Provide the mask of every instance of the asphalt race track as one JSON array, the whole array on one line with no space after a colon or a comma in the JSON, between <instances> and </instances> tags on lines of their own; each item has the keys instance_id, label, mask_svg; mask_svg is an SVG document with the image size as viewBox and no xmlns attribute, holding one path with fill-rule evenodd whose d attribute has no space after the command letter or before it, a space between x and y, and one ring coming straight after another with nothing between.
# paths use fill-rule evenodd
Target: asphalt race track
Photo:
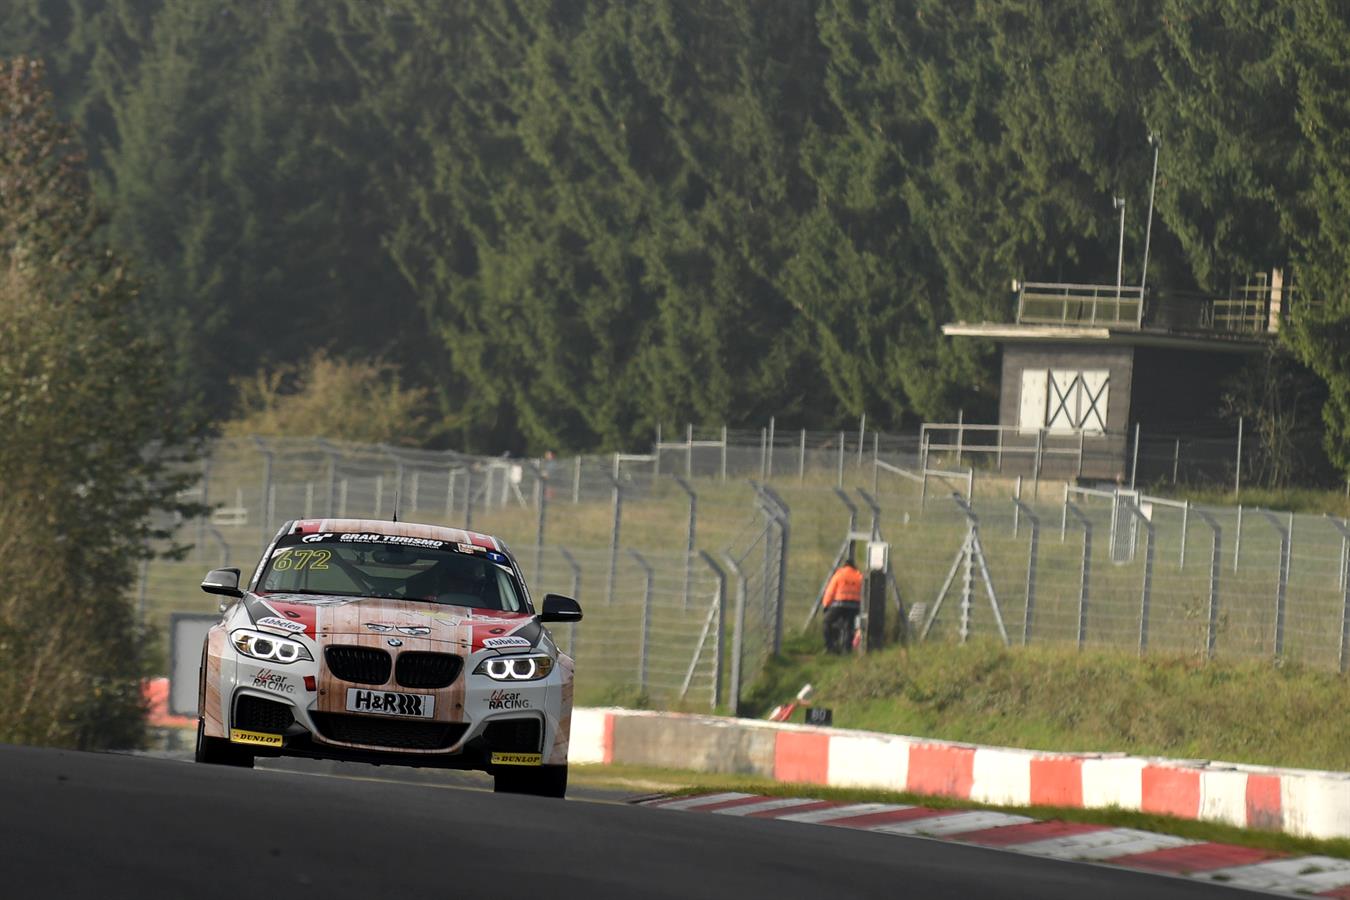
<instances>
[{"instance_id":1,"label":"asphalt race track","mask_svg":"<svg viewBox=\"0 0 1350 900\"><path fill-rule=\"evenodd\" d=\"M363 898L473 897L494 900L523 897L640 898L799 898L890 897L943 898L1238 898L1255 895L1208 884L919 839L772 821L662 811L595 798L557 801L489 793L475 786L380 780L389 769L364 768L365 777L321 776L296 771L232 770L173 760L0 746L0 898L22 898L241 898L286 897Z\"/></svg>"}]
</instances>

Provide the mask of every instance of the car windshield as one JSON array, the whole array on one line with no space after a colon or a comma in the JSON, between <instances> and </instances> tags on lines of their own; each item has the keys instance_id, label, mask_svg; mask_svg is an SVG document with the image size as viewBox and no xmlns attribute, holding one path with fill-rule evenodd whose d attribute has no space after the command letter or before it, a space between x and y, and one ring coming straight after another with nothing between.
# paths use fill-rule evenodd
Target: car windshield
<instances>
[{"instance_id":1,"label":"car windshield","mask_svg":"<svg viewBox=\"0 0 1350 900\"><path fill-rule=\"evenodd\" d=\"M523 597L504 555L476 547L467 553L454 549L456 545L434 546L412 546L349 540L347 535L334 535L331 539L305 542L303 535L281 542L272 552L259 583L260 592L286 592L415 600L450 605L516 612L524 611Z\"/></svg>"}]
</instances>

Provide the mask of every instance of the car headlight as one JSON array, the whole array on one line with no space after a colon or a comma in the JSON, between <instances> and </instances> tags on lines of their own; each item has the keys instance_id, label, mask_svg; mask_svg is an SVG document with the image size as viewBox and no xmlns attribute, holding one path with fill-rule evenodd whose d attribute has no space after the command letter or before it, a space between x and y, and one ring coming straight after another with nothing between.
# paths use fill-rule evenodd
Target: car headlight
<instances>
[{"instance_id":1,"label":"car headlight","mask_svg":"<svg viewBox=\"0 0 1350 900\"><path fill-rule=\"evenodd\" d=\"M529 655L527 656L516 656L494 657L483 660L475 670L476 674L486 675L496 681L511 682L530 681L542 679L548 676L554 665L553 659L546 655Z\"/></svg>"},{"instance_id":2,"label":"car headlight","mask_svg":"<svg viewBox=\"0 0 1350 900\"><path fill-rule=\"evenodd\" d=\"M287 664L302 660L313 660L309 650L300 642L287 638L245 629L233 631L230 639L237 650L245 655L258 659L281 664Z\"/></svg>"}]
</instances>

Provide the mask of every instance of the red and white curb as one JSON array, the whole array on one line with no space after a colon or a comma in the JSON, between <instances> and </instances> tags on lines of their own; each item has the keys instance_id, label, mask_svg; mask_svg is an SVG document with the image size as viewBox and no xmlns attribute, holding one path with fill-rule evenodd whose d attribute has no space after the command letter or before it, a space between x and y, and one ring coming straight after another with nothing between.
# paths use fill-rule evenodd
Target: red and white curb
<instances>
[{"instance_id":1,"label":"red and white curb","mask_svg":"<svg viewBox=\"0 0 1350 900\"><path fill-rule=\"evenodd\" d=\"M774 797L735 792L638 800L637 804L662 809L853 828L875 832L930 837L1046 857L1101 864L1193 878L1217 884L1290 895L1350 898L1350 860L1319 856L1292 857L1272 851L1189 839L1139 830L1051 820L1042 820L991 810L930 809L926 807L876 803L850 804L810 799Z\"/></svg>"}]
</instances>

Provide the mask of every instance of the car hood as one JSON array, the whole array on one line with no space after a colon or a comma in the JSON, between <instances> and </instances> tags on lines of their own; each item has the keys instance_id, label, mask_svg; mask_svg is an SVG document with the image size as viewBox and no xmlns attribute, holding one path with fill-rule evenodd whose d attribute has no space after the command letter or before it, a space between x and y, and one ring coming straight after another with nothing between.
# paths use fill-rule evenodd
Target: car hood
<instances>
[{"instance_id":1,"label":"car hood","mask_svg":"<svg viewBox=\"0 0 1350 900\"><path fill-rule=\"evenodd\" d=\"M385 634L454 643L468 649L519 649L536 643L539 629L533 615L412 601L377 598L326 597L309 595L268 594L264 596L247 595L245 605L256 626L266 630L303 636L320 641L345 635Z\"/></svg>"}]
</instances>

